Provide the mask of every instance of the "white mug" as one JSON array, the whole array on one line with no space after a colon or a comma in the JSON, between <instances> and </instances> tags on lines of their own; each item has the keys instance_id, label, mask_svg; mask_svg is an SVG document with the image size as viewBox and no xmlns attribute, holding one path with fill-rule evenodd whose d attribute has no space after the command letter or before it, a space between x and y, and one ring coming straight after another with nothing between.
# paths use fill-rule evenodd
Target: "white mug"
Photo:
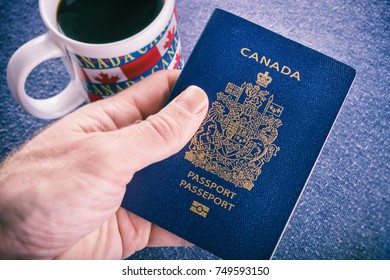
<instances>
[{"instance_id":1,"label":"white mug","mask_svg":"<svg viewBox=\"0 0 390 280\"><path fill-rule=\"evenodd\" d=\"M177 18L174 0L165 0L162 9L156 18L148 26L138 33L126 39L111 43L97 44L83 43L70 38L60 32L57 21L57 9L61 0L39 0L40 13L48 32L28 42L17 50L11 58L7 68L7 79L10 90L18 102L27 112L36 117L44 119L52 119L62 117L84 103L101 99L115 94L156 71L164 69L182 69L181 47L177 29ZM25 91L26 78L35 67L46 60L61 57L71 78L69 85L61 92L54 96L46 99L36 99L27 95Z\"/></svg>"}]
</instances>

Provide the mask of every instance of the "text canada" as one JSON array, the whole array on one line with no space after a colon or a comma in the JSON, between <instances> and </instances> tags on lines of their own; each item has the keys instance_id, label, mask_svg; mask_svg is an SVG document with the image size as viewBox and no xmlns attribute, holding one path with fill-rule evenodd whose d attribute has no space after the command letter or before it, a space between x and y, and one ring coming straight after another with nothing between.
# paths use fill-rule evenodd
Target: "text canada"
<instances>
[{"instance_id":1,"label":"text canada","mask_svg":"<svg viewBox=\"0 0 390 280\"><path fill-rule=\"evenodd\" d=\"M251 59L271 69L273 69L282 74L290 77L291 78L298 80L296 81L301 81L301 76L299 71L295 71L291 69L291 67L284 65L281 63L277 61L273 61L272 59L267 57L263 55L259 55L259 53L251 50L252 49L246 48L242 48L240 51L241 55L249 59Z\"/></svg>"}]
</instances>

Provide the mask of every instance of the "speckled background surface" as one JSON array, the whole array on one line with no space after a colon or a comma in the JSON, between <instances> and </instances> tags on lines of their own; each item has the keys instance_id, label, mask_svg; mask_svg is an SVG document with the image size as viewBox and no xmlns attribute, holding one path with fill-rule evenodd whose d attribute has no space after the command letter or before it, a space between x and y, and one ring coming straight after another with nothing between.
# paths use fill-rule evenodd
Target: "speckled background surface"
<instances>
[{"instance_id":1,"label":"speckled background surface","mask_svg":"<svg viewBox=\"0 0 390 280\"><path fill-rule=\"evenodd\" d=\"M389 153L390 55L390 2L386 0L367 1L361 0L300 1L284 0L243 0L239 1L225 0L176 0L179 16L179 29L182 42L184 59L188 57L207 20L215 7L220 7L353 66L357 71L357 77L304 192L274 255L274 259L390 259L390 158ZM38 0L0 1L0 152L0 158L4 157L50 122L37 119L26 114L13 99L6 83L6 65L13 52L24 43L45 32L38 10ZM28 79L27 92L34 97L47 97L49 92L56 92L65 87L69 78L60 60L52 60L36 68ZM217 259L213 255L197 247L180 248L147 248L133 255L130 259Z\"/></svg>"}]
</instances>

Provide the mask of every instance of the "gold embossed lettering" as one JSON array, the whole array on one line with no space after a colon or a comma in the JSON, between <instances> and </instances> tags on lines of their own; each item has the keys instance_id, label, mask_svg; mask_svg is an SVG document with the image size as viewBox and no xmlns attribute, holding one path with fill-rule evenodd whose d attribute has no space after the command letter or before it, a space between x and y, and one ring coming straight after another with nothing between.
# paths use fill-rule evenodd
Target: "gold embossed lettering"
<instances>
[{"instance_id":1,"label":"gold embossed lettering","mask_svg":"<svg viewBox=\"0 0 390 280\"><path fill-rule=\"evenodd\" d=\"M257 52L253 52L248 48L242 48L240 51L241 55L249 59L251 59L255 61L260 64L273 69L282 74L291 77L289 78L294 78L298 81L301 81L301 76L299 71L294 71L288 66L281 63L277 61L272 61L271 58L267 58L266 56L262 55L259 61L259 55Z\"/></svg>"},{"instance_id":2,"label":"gold embossed lettering","mask_svg":"<svg viewBox=\"0 0 390 280\"><path fill-rule=\"evenodd\" d=\"M184 189L185 189L199 197L200 197L205 200L209 201L216 205L221 207L229 211L235 206L234 204L219 197L209 191L205 191L205 190L195 185L193 185L185 180L181 180L182 181L178 185ZM195 172L190 171L188 175L190 175L189 178L194 178L197 174L193 173ZM198 175L199 181L208 181L203 177L199 177ZM222 186L217 186L220 187Z\"/></svg>"},{"instance_id":3,"label":"gold embossed lettering","mask_svg":"<svg viewBox=\"0 0 390 280\"><path fill-rule=\"evenodd\" d=\"M257 63L258 61L258 54L259 53L255 52L250 56L249 57L250 59L254 59Z\"/></svg>"},{"instance_id":4,"label":"gold embossed lettering","mask_svg":"<svg viewBox=\"0 0 390 280\"><path fill-rule=\"evenodd\" d=\"M236 193L231 191L227 189L225 189L223 193L224 196L229 197L232 199L233 199L236 194Z\"/></svg>"},{"instance_id":5,"label":"gold embossed lettering","mask_svg":"<svg viewBox=\"0 0 390 280\"><path fill-rule=\"evenodd\" d=\"M178 185L182 186L186 184L186 181L185 180L181 180L180 184Z\"/></svg>"},{"instance_id":6,"label":"gold embossed lettering","mask_svg":"<svg viewBox=\"0 0 390 280\"><path fill-rule=\"evenodd\" d=\"M290 75L291 73L291 69L288 67L284 65L281 70L281 73L286 75Z\"/></svg>"},{"instance_id":7,"label":"gold embossed lettering","mask_svg":"<svg viewBox=\"0 0 390 280\"><path fill-rule=\"evenodd\" d=\"M248 57L248 54L246 53L250 52L250 49L246 48L242 48L241 50L241 54L246 57Z\"/></svg>"},{"instance_id":8,"label":"gold embossed lettering","mask_svg":"<svg viewBox=\"0 0 390 280\"><path fill-rule=\"evenodd\" d=\"M260 64L263 64L268 67L270 63L271 60L266 58L267 57L263 56L262 57L260 61Z\"/></svg>"},{"instance_id":9,"label":"gold embossed lettering","mask_svg":"<svg viewBox=\"0 0 390 280\"><path fill-rule=\"evenodd\" d=\"M270 67L270 68L274 68L275 69L279 72L279 63L278 62L274 62Z\"/></svg>"},{"instance_id":10,"label":"gold embossed lettering","mask_svg":"<svg viewBox=\"0 0 390 280\"><path fill-rule=\"evenodd\" d=\"M297 71L293 73L290 77L295 78L299 81L300 81L300 73Z\"/></svg>"}]
</instances>

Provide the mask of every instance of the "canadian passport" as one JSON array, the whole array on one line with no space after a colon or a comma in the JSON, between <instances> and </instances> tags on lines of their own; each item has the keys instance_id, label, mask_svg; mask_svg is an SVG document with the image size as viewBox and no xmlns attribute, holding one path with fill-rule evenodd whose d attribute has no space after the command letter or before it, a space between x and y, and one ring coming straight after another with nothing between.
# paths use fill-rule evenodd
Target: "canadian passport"
<instances>
[{"instance_id":1,"label":"canadian passport","mask_svg":"<svg viewBox=\"0 0 390 280\"><path fill-rule=\"evenodd\" d=\"M187 145L178 153L163 161L154 164L138 172L129 184L122 206L136 214L201 247L224 259L270 259L308 178L330 130L355 77L354 69L338 61L223 10L216 9L211 17L187 62L169 98L174 98L190 85L197 85L207 92L210 103L208 114L200 127Z\"/></svg>"}]
</instances>

